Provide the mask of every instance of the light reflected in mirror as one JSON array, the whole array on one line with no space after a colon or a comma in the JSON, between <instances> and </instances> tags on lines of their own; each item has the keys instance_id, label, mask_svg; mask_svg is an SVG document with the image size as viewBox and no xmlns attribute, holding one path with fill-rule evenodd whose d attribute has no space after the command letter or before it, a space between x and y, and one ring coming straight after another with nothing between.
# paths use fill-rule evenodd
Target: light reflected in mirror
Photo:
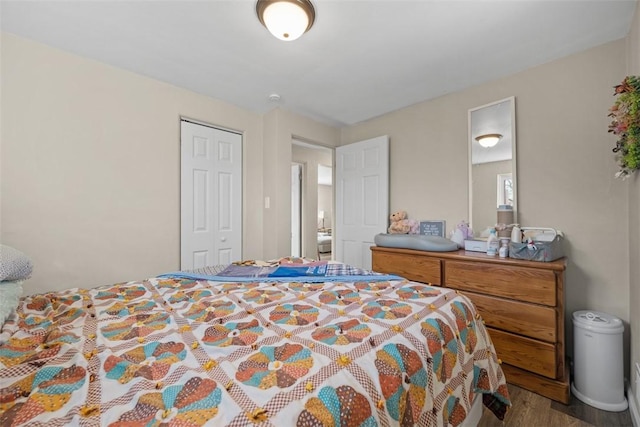
<instances>
[{"instance_id":1,"label":"light reflected in mirror","mask_svg":"<svg viewBox=\"0 0 640 427\"><path fill-rule=\"evenodd\" d=\"M500 205L509 205L513 207L514 213L514 222L517 222L516 215L517 206L516 189L516 172L515 97L511 97L469 110L469 221L476 237L488 228L495 226L497 219L497 210Z\"/></svg>"}]
</instances>

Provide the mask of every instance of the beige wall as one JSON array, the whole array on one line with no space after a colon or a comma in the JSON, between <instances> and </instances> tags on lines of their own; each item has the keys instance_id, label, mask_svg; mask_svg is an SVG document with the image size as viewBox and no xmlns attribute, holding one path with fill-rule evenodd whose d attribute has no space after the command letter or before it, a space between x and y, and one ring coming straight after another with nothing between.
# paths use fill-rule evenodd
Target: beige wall
<instances>
[{"instance_id":1,"label":"beige wall","mask_svg":"<svg viewBox=\"0 0 640 427\"><path fill-rule=\"evenodd\" d=\"M86 287L142 278L179 268L179 121L182 116L243 132L243 229L243 256L248 259L289 255L289 171L292 135L330 145L338 141L339 131L280 109L261 116L211 98L4 33L1 40L1 113L0 166L2 243L16 247L32 257L36 269L26 292L31 293L81 286ZM264 194L274 198L270 209L264 209ZM271 226L274 217L278 217L278 227Z\"/></svg>"},{"instance_id":2,"label":"beige wall","mask_svg":"<svg viewBox=\"0 0 640 427\"><path fill-rule=\"evenodd\" d=\"M640 223L640 175L637 171L630 179L629 190L629 224L630 246L630 296L629 300L630 314L629 324L630 328L631 344L630 382L635 400L636 409L640 411L640 385L635 382L635 363L640 363L640 262ZM640 75L640 6L636 6L635 15L630 33L627 38L627 55L628 75Z\"/></svg>"},{"instance_id":3,"label":"beige wall","mask_svg":"<svg viewBox=\"0 0 640 427\"><path fill-rule=\"evenodd\" d=\"M0 30L0 243L2 243L2 183L2 143L1 145L2 137L1 139L2 131L2 102L1 102L3 90L2 89L3 87L2 82L3 66L2 68L3 59L1 54L4 41L3 38L3 34ZM0 3L0 11L2 7Z\"/></svg>"},{"instance_id":4,"label":"beige wall","mask_svg":"<svg viewBox=\"0 0 640 427\"><path fill-rule=\"evenodd\" d=\"M570 350L572 336L570 316L573 311L586 308L604 311L629 321L629 259L627 183L615 179L616 166L611 150L616 142L607 132L609 122L607 114L612 101L612 86L621 80L625 72L625 43L621 40L531 69L512 76L415 105L342 130L342 144L385 134L389 135L391 147L391 210L404 209L414 218L441 218L453 225L468 216L467 187L467 109L511 96L516 98L518 197L518 222L525 226L547 226L563 230L567 235L566 316Z\"/></svg>"},{"instance_id":5,"label":"beige wall","mask_svg":"<svg viewBox=\"0 0 640 427\"><path fill-rule=\"evenodd\" d=\"M290 167L292 159L292 138L330 148L339 145L340 131L283 109L275 109L264 116L265 137L264 160L264 170L265 196L270 198L270 209L265 209L265 224L263 246L263 256L267 259L279 257L290 252L291 230L290 210L291 202L290 179Z\"/></svg>"},{"instance_id":6,"label":"beige wall","mask_svg":"<svg viewBox=\"0 0 640 427\"><path fill-rule=\"evenodd\" d=\"M32 257L35 267L27 292L106 284L145 277L179 268L179 120L184 116L243 132L245 182L260 182L262 174L262 124L259 116L206 97L106 65L69 54L7 34L2 35L2 176L2 242L20 249ZM255 238L245 240L243 251L246 257L260 256L262 247L261 186L244 185L245 233Z\"/></svg>"}]
</instances>

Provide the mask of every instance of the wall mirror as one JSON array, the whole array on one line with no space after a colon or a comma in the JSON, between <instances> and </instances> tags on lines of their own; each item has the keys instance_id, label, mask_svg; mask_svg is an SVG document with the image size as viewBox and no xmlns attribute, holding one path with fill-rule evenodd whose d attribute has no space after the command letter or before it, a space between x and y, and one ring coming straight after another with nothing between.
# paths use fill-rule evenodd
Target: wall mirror
<instances>
[{"instance_id":1,"label":"wall mirror","mask_svg":"<svg viewBox=\"0 0 640 427\"><path fill-rule=\"evenodd\" d=\"M476 237L488 228L494 226L497 221L497 210L500 205L511 205L514 212L514 222L517 222L517 195L515 109L515 97L511 97L468 110L469 142L469 221Z\"/></svg>"}]
</instances>

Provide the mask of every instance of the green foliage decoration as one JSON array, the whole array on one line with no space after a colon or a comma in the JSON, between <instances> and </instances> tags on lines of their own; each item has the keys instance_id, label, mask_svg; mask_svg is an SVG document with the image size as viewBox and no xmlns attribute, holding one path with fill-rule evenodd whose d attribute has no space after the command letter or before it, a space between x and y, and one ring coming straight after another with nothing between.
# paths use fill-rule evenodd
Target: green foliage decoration
<instances>
[{"instance_id":1,"label":"green foliage decoration","mask_svg":"<svg viewBox=\"0 0 640 427\"><path fill-rule=\"evenodd\" d=\"M619 137L613 150L620 168L615 177L624 179L640 168L640 76L627 76L620 85L615 86L615 91L614 96L618 96L614 104L609 111L609 116L613 118L608 131Z\"/></svg>"}]
</instances>

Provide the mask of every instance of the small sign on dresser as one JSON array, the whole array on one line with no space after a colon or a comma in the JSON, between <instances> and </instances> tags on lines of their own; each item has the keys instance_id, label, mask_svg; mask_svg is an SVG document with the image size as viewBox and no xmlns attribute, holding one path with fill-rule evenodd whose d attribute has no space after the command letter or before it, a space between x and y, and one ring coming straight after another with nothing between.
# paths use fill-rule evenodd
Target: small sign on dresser
<instances>
[{"instance_id":1,"label":"small sign on dresser","mask_svg":"<svg viewBox=\"0 0 640 427\"><path fill-rule=\"evenodd\" d=\"M426 220L424 221L420 221L419 234L423 235L427 235L445 237L445 220Z\"/></svg>"}]
</instances>

